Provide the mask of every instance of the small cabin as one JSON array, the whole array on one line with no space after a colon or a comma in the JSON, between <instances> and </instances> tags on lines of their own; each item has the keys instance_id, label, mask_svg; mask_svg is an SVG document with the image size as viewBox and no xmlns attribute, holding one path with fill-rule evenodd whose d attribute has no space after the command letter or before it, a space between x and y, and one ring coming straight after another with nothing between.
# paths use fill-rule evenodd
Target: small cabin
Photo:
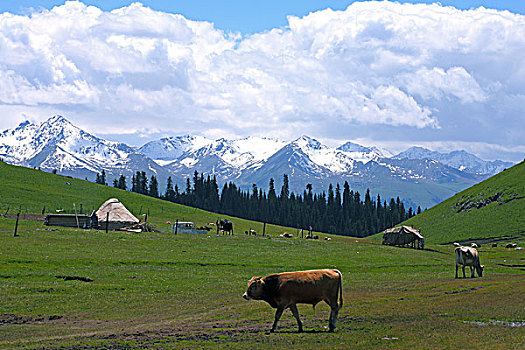
<instances>
[{"instance_id":1,"label":"small cabin","mask_svg":"<svg viewBox=\"0 0 525 350\"><path fill-rule=\"evenodd\" d=\"M399 227L391 228L384 231L382 245L388 245L404 247L408 247L416 249L424 249L424 238L419 231L409 226L401 226Z\"/></svg>"},{"instance_id":2,"label":"small cabin","mask_svg":"<svg viewBox=\"0 0 525 350\"><path fill-rule=\"evenodd\" d=\"M45 216L44 225L49 226L56 226L77 228L88 229L98 229L98 223L97 216L93 214L91 216L83 214L79 215L71 214L49 214Z\"/></svg>"}]
</instances>

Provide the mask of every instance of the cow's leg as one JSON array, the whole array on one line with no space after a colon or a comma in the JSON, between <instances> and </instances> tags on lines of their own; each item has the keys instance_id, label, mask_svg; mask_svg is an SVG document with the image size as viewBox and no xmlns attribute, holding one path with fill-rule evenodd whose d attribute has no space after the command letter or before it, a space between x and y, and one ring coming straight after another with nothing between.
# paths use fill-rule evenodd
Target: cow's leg
<instances>
[{"instance_id":1,"label":"cow's leg","mask_svg":"<svg viewBox=\"0 0 525 350\"><path fill-rule=\"evenodd\" d=\"M457 280L458 276L458 270L459 266L456 262L456 268L455 277Z\"/></svg>"},{"instance_id":2,"label":"cow's leg","mask_svg":"<svg viewBox=\"0 0 525 350\"><path fill-rule=\"evenodd\" d=\"M284 310L283 308L277 308L275 315L275 319L271 329L270 332L270 333L274 332L277 326L277 324Z\"/></svg>"},{"instance_id":3,"label":"cow's leg","mask_svg":"<svg viewBox=\"0 0 525 350\"><path fill-rule=\"evenodd\" d=\"M339 306L337 302L337 297L333 303L328 303L331 308L331 310L329 318L329 332L333 332L335 331L338 315L339 310Z\"/></svg>"},{"instance_id":4,"label":"cow's leg","mask_svg":"<svg viewBox=\"0 0 525 350\"><path fill-rule=\"evenodd\" d=\"M303 332L302 322L301 322L297 307L295 304L291 306L290 305L290 309L293 315L296 319L298 324L298 330L299 332Z\"/></svg>"},{"instance_id":5,"label":"cow's leg","mask_svg":"<svg viewBox=\"0 0 525 350\"><path fill-rule=\"evenodd\" d=\"M462 265L463 278L466 278L465 271L465 265Z\"/></svg>"},{"instance_id":6,"label":"cow's leg","mask_svg":"<svg viewBox=\"0 0 525 350\"><path fill-rule=\"evenodd\" d=\"M474 272L474 267L472 266L470 266L471 274L471 278L474 278L475 277Z\"/></svg>"}]
</instances>

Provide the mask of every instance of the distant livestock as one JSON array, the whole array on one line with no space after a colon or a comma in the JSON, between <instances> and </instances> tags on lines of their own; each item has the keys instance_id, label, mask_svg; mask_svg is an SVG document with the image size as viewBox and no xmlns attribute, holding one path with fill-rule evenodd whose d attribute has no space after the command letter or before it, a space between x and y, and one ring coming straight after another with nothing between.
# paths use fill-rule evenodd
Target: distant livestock
<instances>
[{"instance_id":1,"label":"distant livestock","mask_svg":"<svg viewBox=\"0 0 525 350\"><path fill-rule=\"evenodd\" d=\"M516 248L517 246L517 244L515 243L509 243L504 247L509 248Z\"/></svg>"},{"instance_id":2,"label":"distant livestock","mask_svg":"<svg viewBox=\"0 0 525 350\"><path fill-rule=\"evenodd\" d=\"M453 243L456 247L455 249L455 253L456 271L455 278L458 278L458 271L459 265L462 265L463 277L464 278L466 277L465 272L465 266L469 266L471 271L471 278L475 277L474 269L476 271L479 277L482 277L484 266L480 264L479 255L477 250L473 247L468 247L462 246L457 243Z\"/></svg>"},{"instance_id":3,"label":"distant livestock","mask_svg":"<svg viewBox=\"0 0 525 350\"><path fill-rule=\"evenodd\" d=\"M233 223L229 220L225 219L220 221L219 217L216 223L217 227L217 232L218 234L221 230L223 233L224 234L225 233L233 235Z\"/></svg>"},{"instance_id":4,"label":"distant livestock","mask_svg":"<svg viewBox=\"0 0 525 350\"><path fill-rule=\"evenodd\" d=\"M280 237L289 238L293 238L293 234L291 233L285 232L279 236L282 236Z\"/></svg>"},{"instance_id":5,"label":"distant livestock","mask_svg":"<svg viewBox=\"0 0 525 350\"><path fill-rule=\"evenodd\" d=\"M329 318L329 331L332 332L335 330L339 310L341 309L343 304L342 289L342 275L338 270L332 269L324 269L320 270L314 270L282 273L274 274L264 277L252 277L248 283L247 291L242 295L244 299L248 300L253 299L266 301L271 307L276 308L275 319L271 329L270 333L275 331L278 322L284 310L289 308L296 319L298 324L298 332L304 331L302 325L296 304L301 303L311 304L313 306L322 301L326 302L331 308L331 312Z\"/></svg>"}]
</instances>

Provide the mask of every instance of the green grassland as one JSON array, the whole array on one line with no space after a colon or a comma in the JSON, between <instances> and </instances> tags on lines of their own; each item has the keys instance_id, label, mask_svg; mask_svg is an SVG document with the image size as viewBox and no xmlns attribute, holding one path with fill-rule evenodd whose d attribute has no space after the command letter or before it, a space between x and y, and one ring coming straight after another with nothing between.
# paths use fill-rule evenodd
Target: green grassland
<instances>
[{"instance_id":1,"label":"green grassland","mask_svg":"<svg viewBox=\"0 0 525 350\"><path fill-rule=\"evenodd\" d=\"M412 218L405 223L421 230L426 242L437 243L446 243L478 240L482 242L495 241L510 241L516 238L523 238L525 234L525 162L521 162L513 167L502 172L472 187L461 192L419 215Z\"/></svg>"},{"instance_id":2,"label":"green grassland","mask_svg":"<svg viewBox=\"0 0 525 350\"><path fill-rule=\"evenodd\" d=\"M166 220L182 219L194 221L199 225L216 219L218 215L110 188L29 169L13 167L0 163L0 214L9 207L40 214L42 207L72 210L72 203L82 203L85 209L95 208L108 198L117 197L137 215L141 205L161 232L149 233L109 232L60 228L49 232L40 222L20 220L19 237L13 237L14 217L0 217L0 348L80 348L95 349L152 348L181 349L252 348L345 349L394 348L521 349L525 347L525 256L522 250L484 245L479 249L482 262L486 266L483 278L454 279L453 247L431 244L423 251L383 246L375 240L333 236L332 241L279 238L278 233L295 230L268 225L269 237L170 234ZM288 310L283 316L276 334L266 334L273 320L274 311L264 302L242 300L248 278L278 272L326 267L339 269L343 274L344 306L340 313L336 333L327 333L329 308L321 303L314 309L306 305L298 306L305 328L305 333L296 333L296 323ZM261 224L231 217L238 232L250 228L261 229ZM525 245L525 239L521 235L514 240L521 246Z\"/></svg>"}]
</instances>

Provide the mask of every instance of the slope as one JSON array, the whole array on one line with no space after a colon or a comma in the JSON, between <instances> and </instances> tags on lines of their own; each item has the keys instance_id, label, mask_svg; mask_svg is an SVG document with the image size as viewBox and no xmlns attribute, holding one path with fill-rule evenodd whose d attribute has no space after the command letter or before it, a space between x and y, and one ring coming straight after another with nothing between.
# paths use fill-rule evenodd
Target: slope
<instances>
[{"instance_id":1,"label":"slope","mask_svg":"<svg viewBox=\"0 0 525 350\"><path fill-rule=\"evenodd\" d=\"M523 239L525 235L525 160L513 167L461 192L419 215L407 220L404 224L410 225L421 230L427 242L440 244L473 240L484 242L519 238Z\"/></svg>"},{"instance_id":2,"label":"slope","mask_svg":"<svg viewBox=\"0 0 525 350\"><path fill-rule=\"evenodd\" d=\"M148 222L152 222L162 231L168 232L171 226L165 223L169 221L173 222L177 219L185 221L193 221L196 225L200 226L210 222L215 222L218 216L225 217L227 215L221 215L194 208L181 205L119 189L69 177L47 173L39 170L10 165L0 161L0 215L17 213L20 209L22 214L41 214L44 209L46 213L55 213L57 209L64 213L74 213L74 202L78 211L89 214L109 198L117 198L137 217L141 214L148 213ZM247 220L229 217L234 223L235 232L239 233L251 229L262 230L262 224ZM267 233L276 234L290 229L275 225L267 225Z\"/></svg>"}]
</instances>

